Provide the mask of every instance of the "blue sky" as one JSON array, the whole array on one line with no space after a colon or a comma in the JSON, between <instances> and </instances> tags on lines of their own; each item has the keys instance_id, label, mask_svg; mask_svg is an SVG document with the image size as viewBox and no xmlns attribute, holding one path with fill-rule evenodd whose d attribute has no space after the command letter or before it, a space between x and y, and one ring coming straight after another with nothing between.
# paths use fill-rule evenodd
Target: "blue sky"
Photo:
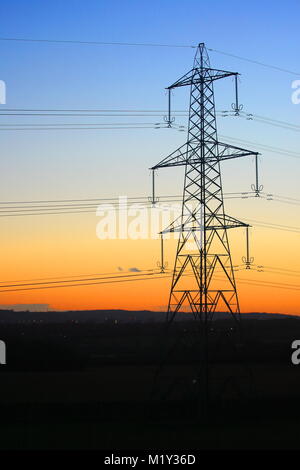
<instances>
[{"instance_id":1,"label":"blue sky","mask_svg":"<svg viewBox=\"0 0 300 470\"><path fill-rule=\"evenodd\" d=\"M44 38L49 39L175 44L193 45L203 41L208 47L299 72L299 2L293 0L282 3L267 1L254 1L250 4L234 1L101 1L12 1L1 1L2 37ZM166 105L165 87L191 68L194 52L193 48L134 47L10 42L0 41L1 59L0 76L7 84L7 107L54 108L163 109ZM185 134L170 130L57 131L1 132L0 150L2 155L2 181L0 195L2 200L14 200L129 195L147 194L151 188L148 168L185 141ZM300 107L291 103L291 81L300 77L266 68L217 53L210 52L212 66L241 72L240 99L246 111L296 123L300 122ZM219 133L296 151L298 147L298 133L246 120L219 118ZM261 166L266 191L297 196L299 161L265 152ZM226 188L237 190L247 190L252 182L253 162L243 161L235 166L240 178L233 177L233 166L229 163L224 169ZM229 79L216 85L216 109L228 109L233 101L233 81ZM163 172L158 181L158 188L163 193L174 193L173 184L180 188L180 173ZM184 109L188 102L188 90L177 90L173 97L173 108ZM62 122L63 118L41 118L26 118L28 122ZM21 123L20 118L2 118L1 123ZM110 122L114 119L89 118L91 122ZM145 121L141 116L122 120ZM70 118L67 122L82 122L82 118ZM149 121L162 121L162 116Z\"/></svg>"},{"instance_id":2,"label":"blue sky","mask_svg":"<svg viewBox=\"0 0 300 470\"><path fill-rule=\"evenodd\" d=\"M300 72L299 55L299 2L254 1L250 4L234 1L105 1L12 1L1 1L0 11L2 22L1 37L13 37L159 43L189 45L204 41L209 47ZM11 42L0 42L1 59L0 76L7 83L7 107L131 108L162 109L166 103L164 88L191 67L194 53L193 49L71 45ZM1 186L1 198L12 198L17 186L20 198L49 197L52 193L64 197L82 196L86 194L97 195L100 181L102 193L112 194L112 181L118 182L118 192L127 193L136 186L136 194L144 190L148 183L147 168L182 142L185 134L162 131L117 131L113 131L105 131L55 132L2 133L0 148L4 156L3 169L7 176ZM299 122L300 107L291 104L291 81L299 77L275 71L212 52L211 61L214 66L241 72L240 98L247 111L293 122ZM222 121L219 128L226 135L239 134L242 138L297 150L297 134L245 121ZM229 82L216 87L217 109L229 108L233 97L233 83ZM187 104L187 90L177 92L174 98L174 107L181 108ZM280 159L275 158L279 176L283 169ZM128 172L128 177L124 182L124 161ZM86 168L95 167L93 175ZM108 177L101 179L104 172ZM113 179L109 175L114 171Z\"/></svg>"}]
</instances>

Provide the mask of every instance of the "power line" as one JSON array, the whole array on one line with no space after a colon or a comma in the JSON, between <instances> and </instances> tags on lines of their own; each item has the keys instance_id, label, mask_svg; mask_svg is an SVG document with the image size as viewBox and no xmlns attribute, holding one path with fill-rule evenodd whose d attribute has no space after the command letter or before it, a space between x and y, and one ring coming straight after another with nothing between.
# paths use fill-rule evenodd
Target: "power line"
<instances>
[{"instance_id":1,"label":"power line","mask_svg":"<svg viewBox=\"0 0 300 470\"><path fill-rule=\"evenodd\" d=\"M44 39L38 38L33 38L1 37L0 41L13 42L43 43L54 44L68 44L89 45L112 46L122 46L145 47L153 47L176 48L186 48L193 49L197 48L197 45L177 44L148 43L140 42L135 43L127 42L119 42L97 41L71 40ZM216 49L211 48L207 48L207 50L224 55L236 58L237 59L251 63L278 71L295 75L299 76L300 74L296 72L280 67L271 64L267 64L263 62L252 59L227 52Z\"/></svg>"},{"instance_id":2,"label":"power line","mask_svg":"<svg viewBox=\"0 0 300 470\"><path fill-rule=\"evenodd\" d=\"M70 108L66 109L50 108L1 108L0 112L41 112L46 113L59 112L72 112L85 113L89 112L114 113L130 113L134 112L151 113L159 112L160 113L166 113L169 111L166 109L152 109L154 110L146 109L124 109L116 108L112 109L102 108L101 109L95 108L84 108L86 109L80 108L78 109L74 108L70 109ZM178 113L188 115L188 112L185 110L172 110L173 113ZM215 111L218 113L222 113L225 111Z\"/></svg>"},{"instance_id":3,"label":"power line","mask_svg":"<svg viewBox=\"0 0 300 470\"><path fill-rule=\"evenodd\" d=\"M180 48L196 48L197 46L192 45L170 44L148 43L140 43L118 42L112 42L94 41L72 40L64 40L44 39L22 38L7 38L1 37L0 41L25 42L42 43L65 44L71 44L92 45L96 45L107 46L105 45L114 46L132 46L155 47Z\"/></svg>"},{"instance_id":4,"label":"power line","mask_svg":"<svg viewBox=\"0 0 300 470\"><path fill-rule=\"evenodd\" d=\"M224 55L228 56L244 61L258 65L268 68L278 71L291 74L294 75L300 76L300 73L296 72L280 67L255 60L251 59L241 56L226 52L222 51L216 49L208 48L209 51L215 52Z\"/></svg>"},{"instance_id":5,"label":"power line","mask_svg":"<svg viewBox=\"0 0 300 470\"><path fill-rule=\"evenodd\" d=\"M15 112L5 113L0 111L0 116L35 116L42 117L40 116L55 117L64 116L95 117L119 117L123 116L128 117L144 117L146 116L151 117L161 116L161 113L138 112L132 113L111 112L103 113L92 111L88 113L72 112L49 113L45 112L25 112L21 113ZM175 114L176 117L187 116L187 114L180 113Z\"/></svg>"},{"instance_id":6,"label":"power line","mask_svg":"<svg viewBox=\"0 0 300 470\"><path fill-rule=\"evenodd\" d=\"M246 279L240 278L239 281L245 281L250 283L251 282L256 282L261 283L265 285L269 285L270 284L275 286L276 285L291 287L295 288L300 289L300 286L294 284L290 284L279 282L271 281L267 281L256 279L250 280L252 279Z\"/></svg>"},{"instance_id":7,"label":"power line","mask_svg":"<svg viewBox=\"0 0 300 470\"><path fill-rule=\"evenodd\" d=\"M226 139L230 142L244 144L249 145L247 144L252 145L263 149L269 151L273 153L277 153L281 154L295 158L300 158L300 156L299 152L297 152L281 148L255 142L237 138L230 136L219 134L220 137ZM187 126L181 125L172 124L172 128L173 128L178 131L183 131L187 130ZM299 129L300 131L300 126Z\"/></svg>"},{"instance_id":8,"label":"power line","mask_svg":"<svg viewBox=\"0 0 300 470\"><path fill-rule=\"evenodd\" d=\"M292 202L287 200L276 198L275 198L271 195L266 195L269 197L263 196L262 195L263 199L264 199L268 201L273 201L286 204L295 206L299 206L300 204L299 202Z\"/></svg>"},{"instance_id":9,"label":"power line","mask_svg":"<svg viewBox=\"0 0 300 470\"><path fill-rule=\"evenodd\" d=\"M257 279L252 280L250 279L237 278L238 283L240 283L259 287L274 288L284 289L291 290L300 290L300 286L299 285L291 284L280 283L269 281L265 281ZM220 276L216 276L217 279L220 279Z\"/></svg>"},{"instance_id":10,"label":"power line","mask_svg":"<svg viewBox=\"0 0 300 470\"><path fill-rule=\"evenodd\" d=\"M253 118L253 117L249 118L240 115L239 117L250 120L259 122L264 124L268 124L281 128L291 130L296 132L300 132L300 126L297 125L292 123L280 124L280 121L273 120L268 118L262 119ZM187 130L187 127L184 125L178 125L173 123L171 127L178 131L182 132ZM235 116L235 114L225 114L225 110L221 116L224 117ZM238 141L240 139L232 138L230 139ZM256 144L262 148L263 144ZM285 151L284 149L280 149L281 151ZM266 145L263 146L267 147ZM249 115L252 116L254 115ZM226 136L221 136L224 137Z\"/></svg>"},{"instance_id":11,"label":"power line","mask_svg":"<svg viewBox=\"0 0 300 470\"><path fill-rule=\"evenodd\" d=\"M13 283L18 283L15 285L20 286L25 284L19 284L23 282L29 283L27 285L34 285L35 281L47 281L39 284L48 284L47 280L48 281L54 280L58 280L58 284L60 279L69 279L71 280L66 282L75 282L74 278L78 278L80 277L84 278L94 276L104 276L112 275L112 279L113 278L131 277L135 271L126 270L128 271L122 271L116 272L116 271L109 273L101 273L85 274L66 276L58 276L43 278L38 278L18 280L0 281L0 284ZM154 274L154 275L158 274L158 268L154 269L138 269L140 276L144 276L145 274L150 272ZM129 274L124 276L122 273L124 273L126 272ZM84 281L88 279L81 279L77 281ZM3 287L11 287L9 286L0 286ZM107 279L105 277L102 279ZM97 279L101 279L101 277Z\"/></svg>"},{"instance_id":12,"label":"power line","mask_svg":"<svg viewBox=\"0 0 300 470\"><path fill-rule=\"evenodd\" d=\"M17 280L12 280L0 281L0 284L13 283L17 283L26 282L31 283L37 281L47 281L65 279L69 279L82 277L84 278L94 276L105 276L112 275L116 276L126 272L131 273L135 271L133 271L127 270L122 270L118 272L114 271L115 272L97 273L81 274L65 276L57 276L42 278L25 279ZM158 270L156 269L138 269L138 272L140 272L142 276L144 272L153 272Z\"/></svg>"},{"instance_id":13,"label":"power line","mask_svg":"<svg viewBox=\"0 0 300 470\"><path fill-rule=\"evenodd\" d=\"M102 127L33 127L5 128L0 128L0 131L39 131L60 130L64 130L62 131L71 130L111 130L120 129L118 130L127 129L134 129L132 130L141 129L156 129L167 128L167 125L161 126L154 126L148 125L150 126L134 126Z\"/></svg>"},{"instance_id":14,"label":"power line","mask_svg":"<svg viewBox=\"0 0 300 470\"><path fill-rule=\"evenodd\" d=\"M263 119L255 117L251 118L248 118L244 116L239 116L247 119L265 124L268 124L277 127L285 129L290 130L297 132L300 132L300 126L295 125L291 123L286 122L286 124L283 122L278 121L269 119Z\"/></svg>"},{"instance_id":15,"label":"power line","mask_svg":"<svg viewBox=\"0 0 300 470\"><path fill-rule=\"evenodd\" d=\"M275 270L262 269L263 272L265 272L273 274L285 276L292 277L300 277L300 274L293 274L285 272L283 272ZM259 269L258 271L260 271Z\"/></svg>"},{"instance_id":16,"label":"power line","mask_svg":"<svg viewBox=\"0 0 300 470\"><path fill-rule=\"evenodd\" d=\"M258 143L251 141L236 138L229 136L224 135L220 135L220 137L224 138L230 141L248 145L248 144L251 145L259 147L272 153L277 153L282 154L286 156L288 156L299 159L300 157L300 156L299 152L295 152L290 150L288 150L281 148L276 147Z\"/></svg>"},{"instance_id":17,"label":"power line","mask_svg":"<svg viewBox=\"0 0 300 470\"><path fill-rule=\"evenodd\" d=\"M264 193L268 196L271 195L269 196L274 196L279 198L282 199L286 199L288 200L300 202L300 199L290 197L278 195L276 194L268 194Z\"/></svg>"},{"instance_id":18,"label":"power line","mask_svg":"<svg viewBox=\"0 0 300 470\"><path fill-rule=\"evenodd\" d=\"M124 200L122 196L112 198L89 198L75 199L41 200L19 201L4 201L0 202L0 211L6 212L6 209L18 209L22 210L26 208L34 208L44 209L60 208L64 209L70 207L97 207L101 201L102 202L117 206L117 207L127 205L127 203L136 204L143 204L147 203L148 206L152 204L150 196L143 196L127 197L126 195ZM156 202L157 204L164 203L171 203L180 201L181 195L164 195L159 197ZM227 198L238 198L243 197L246 195L253 195L255 192L246 192L244 193L239 192L235 193L222 193ZM21 206L13 206L18 203Z\"/></svg>"},{"instance_id":19,"label":"power line","mask_svg":"<svg viewBox=\"0 0 300 470\"><path fill-rule=\"evenodd\" d=\"M110 284L124 282L133 282L149 280L166 278L167 277L172 277L171 275L161 274L160 275L154 276L150 278L125 279L119 280L101 281L97 282L85 283L72 284L64 285L46 286L40 287L31 287L2 290L1 288L0 292L14 292L18 291L37 290L49 289L58 288L77 287L104 284Z\"/></svg>"},{"instance_id":20,"label":"power line","mask_svg":"<svg viewBox=\"0 0 300 470\"><path fill-rule=\"evenodd\" d=\"M137 110L105 109L43 109L8 108L0 110L0 116L16 116L55 117L61 116L74 117L141 117L157 117L168 112L165 110ZM248 120L251 120L298 132L300 131L300 125L267 117L252 113L247 113L241 110L238 116ZM223 110L215 112L221 117L236 116L232 111ZM187 111L180 110L172 111L173 117L184 117L188 115ZM186 126L174 124L171 126L181 131L185 130ZM93 125L102 125L102 123L93 123ZM36 123L31 125L39 126L41 125ZM61 126L68 125L63 123L62 122ZM7 124L2 124L2 126L7 126ZM77 125L86 125L77 123ZM23 124L16 124L16 125L20 126ZM119 123L123 125L127 123Z\"/></svg>"},{"instance_id":21,"label":"power line","mask_svg":"<svg viewBox=\"0 0 300 470\"><path fill-rule=\"evenodd\" d=\"M126 202L121 201L117 198L97 198L75 199L50 200L28 201L5 201L0 203L0 217L11 217L41 215L47 215L95 213L95 210L101 202L111 206L113 210L127 210L127 203L134 204L139 204L139 209L148 209L157 207L152 204L148 197L144 196L138 197L129 197ZM249 222L258 227L280 230L297 233L300 233L300 227L290 226L279 224L275 224L249 218ZM156 204L162 203L164 207L168 207L172 208L172 203L180 202L181 200L179 195L161 196ZM254 197L250 191L243 193L224 193L224 199L230 199L234 198L239 199L249 197ZM20 203L19 207L13 206ZM277 201L281 203L286 201ZM42 206L37 204L44 204Z\"/></svg>"},{"instance_id":22,"label":"power line","mask_svg":"<svg viewBox=\"0 0 300 470\"><path fill-rule=\"evenodd\" d=\"M101 199L100 199L95 203L88 203L80 204L82 203L61 205L57 204L48 206L46 205L30 205L26 206L24 202L20 207L8 205L7 204L14 204L12 203L4 203L7 207L1 207L2 203L0 202L0 213L14 212L18 212L22 211L27 212L31 210L51 210L55 209L80 208L97 208ZM114 208L127 206L127 201L118 201L112 200L112 202L104 199L105 203L111 205L116 207ZM180 195L177 199L164 200L160 198L155 205L164 204L164 208L166 203L172 203L180 201ZM153 204L149 200L149 198L145 198L145 202L148 204L141 207L151 207ZM129 204L144 204L144 202L139 200L131 200ZM234 197L229 197L230 200Z\"/></svg>"},{"instance_id":23,"label":"power line","mask_svg":"<svg viewBox=\"0 0 300 470\"><path fill-rule=\"evenodd\" d=\"M145 269L143 270L139 269L139 274L133 274L134 271L128 270L126 275L123 271L120 272L85 274L66 276L60 276L20 280L4 281L0 281L0 284L6 284L8 285L1 285L1 289L9 289L13 287L20 287L42 285L57 285L68 283L80 283L88 281L108 280L112 280L124 278L137 278L137 281L140 277L155 276L159 273L157 269ZM298 277L300 275L300 271L291 270L286 268L276 267L270 266L254 265L253 268L259 270L263 269L263 272L270 272L275 274L290 275ZM240 281L251 282L284 286L293 287L298 287L298 286L270 281L253 280L239 279ZM239 265L234 267L236 268L244 265ZM284 271L279 273L275 271ZM268 267L268 271L264 269ZM44 282L36 282L38 281L46 281ZM94 277L99 275L100 277ZM15 283L13 284L8 284L9 283ZM94 276L92 279L91 276ZM289 274L294 273L296 274Z\"/></svg>"},{"instance_id":24,"label":"power line","mask_svg":"<svg viewBox=\"0 0 300 470\"><path fill-rule=\"evenodd\" d=\"M300 274L300 271L296 270L292 270L290 269L277 267L262 265L255 265L259 268L266 268L274 270L286 272L291 273Z\"/></svg>"},{"instance_id":25,"label":"power line","mask_svg":"<svg viewBox=\"0 0 300 470\"><path fill-rule=\"evenodd\" d=\"M41 127L50 126L48 127L57 126L75 126L73 125L80 126L119 126L130 125L135 126L146 125L153 126L166 125L166 123L160 122L154 123L148 122L124 123L113 123L115 122L107 123L101 123L97 122L99 123L29 123L31 124L26 123L4 124L0 124L0 128L3 127L21 127L21 126L25 127L30 126L35 127L33 126Z\"/></svg>"},{"instance_id":26,"label":"power line","mask_svg":"<svg viewBox=\"0 0 300 470\"><path fill-rule=\"evenodd\" d=\"M74 199L66 199L48 200L44 200L10 201L2 201L1 200L0 205L5 204L25 204L34 203L32 204L41 203L57 203L74 202L95 201L119 201L119 197L107 198L99 197L95 197L97 198ZM149 200L149 196L141 196L129 197L125 196L127 200ZM160 196L163 198L177 198L181 196L173 195Z\"/></svg>"},{"instance_id":27,"label":"power line","mask_svg":"<svg viewBox=\"0 0 300 470\"><path fill-rule=\"evenodd\" d=\"M76 284L52 285L45 285L38 287L25 287L10 289L0 289L0 293L9 292L23 291L34 290L41 290L57 288L76 287L96 285L103 284L111 284L123 282L133 282L149 280L166 278L170 278L173 275L165 274L155 275L152 277L142 277L135 279L117 279L105 281L89 282L81 282ZM291 284L277 283L265 281L257 280L252 280L238 279L238 283L245 284L259 287L272 288L291 290L300 290L299 286Z\"/></svg>"},{"instance_id":28,"label":"power line","mask_svg":"<svg viewBox=\"0 0 300 470\"><path fill-rule=\"evenodd\" d=\"M238 280L238 282L242 284L251 285L257 287L272 288L288 290L292 290L299 291L300 289L300 287L289 287L277 285L271 285L273 284L267 285L261 284L261 281L256 282L258 283L252 282L250 282L242 280Z\"/></svg>"},{"instance_id":29,"label":"power line","mask_svg":"<svg viewBox=\"0 0 300 470\"><path fill-rule=\"evenodd\" d=\"M255 226L268 228L275 229L292 232L299 233L300 233L300 227L286 226L287 225L276 224L265 222L253 219L248 219L249 222L255 224Z\"/></svg>"},{"instance_id":30,"label":"power line","mask_svg":"<svg viewBox=\"0 0 300 470\"><path fill-rule=\"evenodd\" d=\"M256 114L249 113L243 112L245 111L240 111L240 113L250 120L255 119L272 123L276 124L291 127L296 129L294 130L298 130L300 129L300 125L292 123L285 121L279 120L272 118Z\"/></svg>"},{"instance_id":31,"label":"power line","mask_svg":"<svg viewBox=\"0 0 300 470\"><path fill-rule=\"evenodd\" d=\"M140 123L148 125L144 126L137 123L115 123L107 124L103 123L87 124L81 124L71 123L69 124L61 124L57 125L53 124L34 124L30 127L25 124L15 124L10 127L4 124L0 125L0 131L27 131L44 130L42 131L51 130L89 130L130 129L166 129L170 127L165 123ZM280 153L284 155L289 156L296 158L300 158L300 155L295 152L290 151L286 150L273 147L273 149L269 146L262 144L257 144L258 146L274 153ZM178 126L182 128L175 130L184 131L183 126ZM239 138L234 140L242 142ZM229 139L233 141L233 137ZM296 131L300 132L300 129Z\"/></svg>"},{"instance_id":32,"label":"power line","mask_svg":"<svg viewBox=\"0 0 300 470\"><path fill-rule=\"evenodd\" d=\"M14 284L2 285L1 288L22 287L26 286L43 285L48 284L46 285L63 284L73 282L91 281L102 280L113 279L118 278L116 279L126 278L131 277L129 278L144 276L152 276L158 273L151 272L150 273L132 274L133 273L127 274L121 274L110 276L99 277L80 279L71 279L52 281L42 282L38 282L22 283Z\"/></svg>"},{"instance_id":33,"label":"power line","mask_svg":"<svg viewBox=\"0 0 300 470\"><path fill-rule=\"evenodd\" d=\"M282 121L267 117L258 115L252 113L248 113L240 110L238 115L232 111L228 111L224 110L221 115L223 117L231 117L235 116L251 121L259 122L264 124L268 124L273 126L298 132L300 131L300 126L297 124L291 123L286 121Z\"/></svg>"}]
</instances>

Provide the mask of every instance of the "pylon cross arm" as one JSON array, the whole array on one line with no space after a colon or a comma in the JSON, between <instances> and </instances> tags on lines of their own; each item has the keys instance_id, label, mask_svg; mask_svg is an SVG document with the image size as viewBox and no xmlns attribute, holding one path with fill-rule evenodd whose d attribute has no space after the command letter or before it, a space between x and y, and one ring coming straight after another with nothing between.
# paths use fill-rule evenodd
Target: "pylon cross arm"
<instances>
[{"instance_id":1,"label":"pylon cross arm","mask_svg":"<svg viewBox=\"0 0 300 470\"><path fill-rule=\"evenodd\" d=\"M216 159L220 161L236 158L247 156L254 156L261 155L257 152L255 152L251 150L245 149L239 147L224 143L220 142L217 142L218 150L218 154L216 157L212 157L207 160L212 160Z\"/></svg>"},{"instance_id":2,"label":"pylon cross arm","mask_svg":"<svg viewBox=\"0 0 300 470\"><path fill-rule=\"evenodd\" d=\"M149 169L154 170L160 168L174 166L179 166L188 164L189 159L193 157L198 158L197 153L200 147L200 142L198 145L194 146L193 150L189 150L189 152L186 152L189 147L190 142L187 142L174 151L162 160L156 165ZM187 154L189 156L187 159Z\"/></svg>"},{"instance_id":3,"label":"pylon cross arm","mask_svg":"<svg viewBox=\"0 0 300 470\"><path fill-rule=\"evenodd\" d=\"M165 89L169 89L168 90L179 87L198 84L202 82L203 83L210 82L231 76L235 76L239 75L238 73L216 69L204 67L201 68L194 68L184 75L170 86Z\"/></svg>"},{"instance_id":4,"label":"pylon cross arm","mask_svg":"<svg viewBox=\"0 0 300 470\"><path fill-rule=\"evenodd\" d=\"M221 230L242 227L250 227L250 225L243 222L233 217L224 214L220 216L215 215L214 217L215 221L210 224L205 226L205 231L216 230ZM203 231L204 229L203 223L195 222L191 225L191 220L188 219L184 222L178 223L182 216L179 216L172 224L160 232L160 234L165 234L167 233L180 232Z\"/></svg>"},{"instance_id":5,"label":"pylon cross arm","mask_svg":"<svg viewBox=\"0 0 300 470\"><path fill-rule=\"evenodd\" d=\"M196 145L192 141L188 141L170 154L150 169L153 170L160 168L176 166L183 166L189 164L193 164L201 163L201 159L199 156L198 152L201 146L201 141ZM223 161L246 156L256 156L261 154L257 152L214 140L205 140L205 146L213 145L216 150L205 156L204 161L208 163Z\"/></svg>"}]
</instances>

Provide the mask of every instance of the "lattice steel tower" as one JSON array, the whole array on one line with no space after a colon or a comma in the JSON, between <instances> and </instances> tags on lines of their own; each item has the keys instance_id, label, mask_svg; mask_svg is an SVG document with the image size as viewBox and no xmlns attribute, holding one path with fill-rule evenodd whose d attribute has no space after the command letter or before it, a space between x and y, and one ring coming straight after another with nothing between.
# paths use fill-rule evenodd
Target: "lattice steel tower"
<instances>
[{"instance_id":1,"label":"lattice steel tower","mask_svg":"<svg viewBox=\"0 0 300 470\"><path fill-rule=\"evenodd\" d=\"M179 311L191 312L195 318L206 324L211 319L216 311L228 312L238 319L240 311L227 231L229 229L239 227L248 227L245 223L225 214L223 196L220 163L225 160L251 155L257 156L259 153L223 143L218 141L213 82L226 77L234 76L237 87L237 73L211 68L207 51L204 44L200 43L197 49L192 70L166 89L170 90L176 87L190 86L189 120L187 142L151 169L154 170L165 167L185 166L184 186L181 216L161 233L178 232L178 243L168 308L168 321L171 322ZM235 113L239 111L237 88L236 89L236 102L234 106ZM169 107L169 126L171 124Z\"/></svg>"}]
</instances>

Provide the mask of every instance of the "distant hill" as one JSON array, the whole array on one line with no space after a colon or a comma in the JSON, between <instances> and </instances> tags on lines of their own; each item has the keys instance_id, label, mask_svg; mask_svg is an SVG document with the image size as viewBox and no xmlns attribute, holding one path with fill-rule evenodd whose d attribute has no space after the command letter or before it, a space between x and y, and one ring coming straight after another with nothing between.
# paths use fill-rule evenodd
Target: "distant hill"
<instances>
[{"instance_id":1,"label":"distant hill","mask_svg":"<svg viewBox=\"0 0 300 470\"><path fill-rule=\"evenodd\" d=\"M165 321L166 316L166 312L158 312L145 310L141 311L115 310L90 310L68 311L37 311L33 312L27 311L16 311L7 309L5 310L0 310L0 323L78 323L146 323L161 322ZM268 320L273 319L299 318L297 316L272 313L264 313L254 312L252 313L246 313L241 315L242 319ZM220 312L216 312L213 320L228 319L232 318L228 313ZM185 321L193 319L191 315L181 313L176 314L176 321Z\"/></svg>"}]
</instances>

